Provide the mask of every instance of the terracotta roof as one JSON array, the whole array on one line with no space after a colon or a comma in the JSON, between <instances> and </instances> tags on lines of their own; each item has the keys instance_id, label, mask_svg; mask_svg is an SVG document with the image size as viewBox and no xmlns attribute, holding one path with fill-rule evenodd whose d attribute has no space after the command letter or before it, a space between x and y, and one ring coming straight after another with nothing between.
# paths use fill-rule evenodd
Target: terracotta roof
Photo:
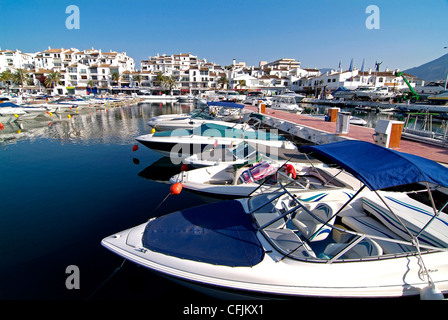
<instances>
[{"instance_id":1,"label":"terracotta roof","mask_svg":"<svg viewBox=\"0 0 448 320\"><path fill-rule=\"evenodd\" d=\"M61 53L62 51L62 49L48 49L50 50L45 50L44 53Z\"/></svg>"}]
</instances>

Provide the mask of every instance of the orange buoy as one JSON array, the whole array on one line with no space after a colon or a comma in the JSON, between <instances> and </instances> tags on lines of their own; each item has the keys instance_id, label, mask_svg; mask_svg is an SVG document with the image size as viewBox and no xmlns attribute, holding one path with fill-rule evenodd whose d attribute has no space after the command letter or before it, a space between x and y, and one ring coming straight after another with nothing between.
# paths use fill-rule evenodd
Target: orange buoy
<instances>
[{"instance_id":1,"label":"orange buoy","mask_svg":"<svg viewBox=\"0 0 448 320\"><path fill-rule=\"evenodd\" d=\"M4 126L1 122L0 125L0 130L4 130Z\"/></svg>"},{"instance_id":2,"label":"orange buoy","mask_svg":"<svg viewBox=\"0 0 448 320\"><path fill-rule=\"evenodd\" d=\"M138 145L136 144L134 144L132 148L132 151L137 151L138 149Z\"/></svg>"},{"instance_id":3,"label":"orange buoy","mask_svg":"<svg viewBox=\"0 0 448 320\"><path fill-rule=\"evenodd\" d=\"M170 187L170 193L173 195L177 195L181 193L182 187L182 183L178 182L174 184Z\"/></svg>"}]
</instances>

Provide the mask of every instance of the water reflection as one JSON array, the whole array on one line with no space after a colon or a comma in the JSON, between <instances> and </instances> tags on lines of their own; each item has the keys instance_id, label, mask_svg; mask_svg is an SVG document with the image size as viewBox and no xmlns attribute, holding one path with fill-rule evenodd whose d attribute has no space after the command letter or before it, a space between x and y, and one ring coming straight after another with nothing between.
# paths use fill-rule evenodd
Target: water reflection
<instances>
[{"instance_id":1,"label":"water reflection","mask_svg":"<svg viewBox=\"0 0 448 320\"><path fill-rule=\"evenodd\" d=\"M3 128L0 132L0 145L4 146L16 143L22 140L50 139L58 141L62 144L67 143L81 143L85 144L98 143L111 144L109 143L122 144L133 143L136 136L147 130L146 123L151 117L163 114L168 114L187 113L194 109L194 105L186 103L142 103L134 106L118 107L102 110L96 110L82 109L78 111L73 111L61 113L45 114L32 120L9 123L5 124Z\"/></svg>"},{"instance_id":2,"label":"water reflection","mask_svg":"<svg viewBox=\"0 0 448 320\"><path fill-rule=\"evenodd\" d=\"M46 114L31 120L4 124L4 129L0 131L0 145L4 146L16 143L22 140L51 139L62 143L80 143L84 144L99 143L108 144L112 143L119 144L127 144L135 142L134 138L143 132L148 132L149 128L146 124L150 118L158 115L188 113L194 109L195 105L191 103L142 103L132 106L118 107L102 110L94 110L84 109L62 113ZM354 108L342 107L340 111L349 112L355 116L367 120L367 127L375 127L378 119L405 121L405 115L396 113L370 112L354 110ZM326 115L328 106L304 104L305 114Z\"/></svg>"},{"instance_id":3,"label":"water reflection","mask_svg":"<svg viewBox=\"0 0 448 320\"><path fill-rule=\"evenodd\" d=\"M339 107L341 112L349 112L352 116L358 117L367 121L366 127L375 128L379 119L388 120L393 120L404 121L407 114L392 112L385 112L367 111L357 110L352 107ZM304 104L301 106L305 108L304 114L321 115L327 115L327 110L329 106L323 105L316 105Z\"/></svg>"}]
</instances>

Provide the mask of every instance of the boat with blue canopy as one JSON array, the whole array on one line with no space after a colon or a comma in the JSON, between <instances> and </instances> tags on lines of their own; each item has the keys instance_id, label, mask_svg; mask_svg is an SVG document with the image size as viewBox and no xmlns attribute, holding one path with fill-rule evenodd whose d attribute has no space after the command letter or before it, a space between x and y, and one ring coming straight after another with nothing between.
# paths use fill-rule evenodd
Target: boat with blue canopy
<instances>
[{"instance_id":1,"label":"boat with blue canopy","mask_svg":"<svg viewBox=\"0 0 448 320\"><path fill-rule=\"evenodd\" d=\"M448 168L430 160L385 148L366 142L349 140L330 144L314 146L303 146L298 149L308 156L328 162L362 182L360 189L334 188L314 190L291 190L282 185L275 190L248 198L219 202L179 211L150 220L138 226L115 234L102 240L103 246L125 258L195 288L214 295L219 293L226 297L240 298L244 296L259 298L332 297L392 297L419 296L423 299L442 299L448 291L448 219L447 215L448 197L441 191L448 187Z\"/></svg>"}]
</instances>

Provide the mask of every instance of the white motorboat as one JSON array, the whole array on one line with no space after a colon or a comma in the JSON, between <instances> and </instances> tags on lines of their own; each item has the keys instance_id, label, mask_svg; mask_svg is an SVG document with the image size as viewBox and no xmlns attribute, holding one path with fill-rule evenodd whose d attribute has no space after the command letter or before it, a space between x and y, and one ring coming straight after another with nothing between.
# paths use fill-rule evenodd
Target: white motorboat
<instances>
[{"instance_id":1,"label":"white motorboat","mask_svg":"<svg viewBox=\"0 0 448 320\"><path fill-rule=\"evenodd\" d=\"M189 103L194 102L195 98L195 96L191 94L186 94L178 96L178 102L187 103Z\"/></svg>"},{"instance_id":2,"label":"white motorboat","mask_svg":"<svg viewBox=\"0 0 448 320\"><path fill-rule=\"evenodd\" d=\"M261 103L266 105L267 106L271 106L271 102L262 92L258 91L247 92L245 99L241 102L244 104L255 105L257 105Z\"/></svg>"},{"instance_id":3,"label":"white motorboat","mask_svg":"<svg viewBox=\"0 0 448 320\"><path fill-rule=\"evenodd\" d=\"M178 115L163 115L151 118L147 123L150 126L154 128L158 131L166 131L178 129L192 129L206 123L212 123L220 125L233 126L236 124L230 124L229 121L241 120L243 116L242 116L241 111L244 107L244 105L227 102L208 102L209 110L205 110L205 109L188 114ZM235 128L243 128L243 124L238 124Z\"/></svg>"},{"instance_id":4,"label":"white motorboat","mask_svg":"<svg viewBox=\"0 0 448 320\"><path fill-rule=\"evenodd\" d=\"M357 125L366 125L367 123L367 121L359 117L351 116L350 115L349 122L350 124ZM328 118L328 115L322 114L310 114L308 115L314 118L318 118L324 120Z\"/></svg>"},{"instance_id":5,"label":"white motorboat","mask_svg":"<svg viewBox=\"0 0 448 320\"><path fill-rule=\"evenodd\" d=\"M330 168L324 168L320 165L311 165L278 160L272 160L264 156L262 161L256 163L241 165L229 165L225 163L213 166L179 172L170 179L170 183L174 184L180 182L185 189L211 195L222 197L247 197L264 192L277 186L281 183L287 185L289 191L308 189L337 188L342 187L352 189L350 185L337 178L334 178L326 169L330 170Z\"/></svg>"},{"instance_id":6,"label":"white motorboat","mask_svg":"<svg viewBox=\"0 0 448 320\"><path fill-rule=\"evenodd\" d=\"M16 121L21 117L26 115L26 112L16 104L9 102L2 102L4 103L0 103L0 123L8 123Z\"/></svg>"},{"instance_id":7,"label":"white motorboat","mask_svg":"<svg viewBox=\"0 0 448 320\"><path fill-rule=\"evenodd\" d=\"M75 111L88 107L91 102L86 101L82 99L72 98L63 98L37 105L42 108L46 108L49 112L55 113L59 113Z\"/></svg>"},{"instance_id":8,"label":"white motorboat","mask_svg":"<svg viewBox=\"0 0 448 320\"><path fill-rule=\"evenodd\" d=\"M332 92L331 95L335 98L345 99L346 100L353 99L355 95L355 91L354 90L350 90L344 87L339 87L339 88Z\"/></svg>"},{"instance_id":9,"label":"white motorboat","mask_svg":"<svg viewBox=\"0 0 448 320\"><path fill-rule=\"evenodd\" d=\"M301 113L304 109L297 104L304 98L304 97L305 96L293 94L295 95L290 94L274 96L273 95L272 100L271 108L276 109L290 111L297 113Z\"/></svg>"},{"instance_id":10,"label":"white motorboat","mask_svg":"<svg viewBox=\"0 0 448 320\"><path fill-rule=\"evenodd\" d=\"M122 257L186 285L210 294L227 294L227 298L239 299L245 296L258 298L331 297L390 297L419 296L424 299L441 299L448 290L448 218L442 210L447 204L435 208L414 199L413 193L394 191L389 188L425 181L429 187L437 185L448 186L448 169L430 160L395 151L362 141L348 140L319 146L301 146L301 151L337 164L363 182L364 186L355 192L349 189L305 190L293 193L284 187L275 192L242 199L222 201L178 211L152 219L137 226L104 238L101 245ZM433 194L430 188L422 195Z\"/></svg>"},{"instance_id":11,"label":"white motorboat","mask_svg":"<svg viewBox=\"0 0 448 320\"><path fill-rule=\"evenodd\" d=\"M367 124L367 121L361 118L353 116L350 116L349 122L350 124L363 126Z\"/></svg>"},{"instance_id":12,"label":"white motorboat","mask_svg":"<svg viewBox=\"0 0 448 320\"><path fill-rule=\"evenodd\" d=\"M385 100L393 98L395 95L396 94L392 92L386 87L379 87L374 90L375 91L370 92L367 94L370 99L373 100Z\"/></svg>"},{"instance_id":13,"label":"white motorboat","mask_svg":"<svg viewBox=\"0 0 448 320\"><path fill-rule=\"evenodd\" d=\"M258 158L259 154L257 151L256 147L251 146L248 142L243 142L233 147L221 148L217 149L213 148L200 153L194 154L183 159L183 163L190 165L197 168L201 167L214 166L224 164L228 166L235 165L239 165L247 163L252 161Z\"/></svg>"},{"instance_id":14,"label":"white motorboat","mask_svg":"<svg viewBox=\"0 0 448 320\"><path fill-rule=\"evenodd\" d=\"M377 89L374 87L360 87L355 90L354 91L355 95L354 96L355 98L364 99L370 99L370 97L371 93L375 91Z\"/></svg>"},{"instance_id":15,"label":"white motorboat","mask_svg":"<svg viewBox=\"0 0 448 320\"><path fill-rule=\"evenodd\" d=\"M212 123L206 123L192 129L178 129L170 131L155 132L137 137L136 140L145 146L161 154L170 158L175 161L212 148L222 148L235 146L244 141L249 142L261 151L268 147L275 148L298 149L292 142L277 134L260 130L256 130L245 124L245 128L239 128L233 127L237 124L231 124L226 126Z\"/></svg>"},{"instance_id":16,"label":"white motorboat","mask_svg":"<svg viewBox=\"0 0 448 320\"><path fill-rule=\"evenodd\" d=\"M175 102L178 100L179 96L163 94L162 95L160 91L159 93L161 94L150 94L152 93L145 90L141 90L139 94L138 93L138 98L145 100L143 101L152 102Z\"/></svg>"}]
</instances>

